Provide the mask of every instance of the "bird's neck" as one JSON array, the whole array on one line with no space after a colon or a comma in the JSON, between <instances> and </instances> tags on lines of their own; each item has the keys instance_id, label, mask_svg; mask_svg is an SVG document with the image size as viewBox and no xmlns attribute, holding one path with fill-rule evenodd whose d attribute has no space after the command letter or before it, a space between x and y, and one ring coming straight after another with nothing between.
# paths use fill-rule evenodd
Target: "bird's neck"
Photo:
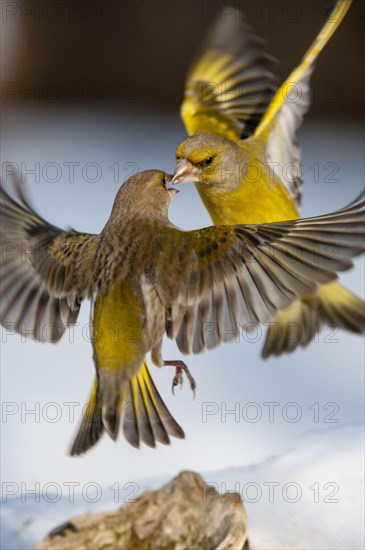
<instances>
[{"instance_id":1,"label":"bird's neck","mask_svg":"<svg viewBox=\"0 0 365 550\"><path fill-rule=\"evenodd\" d=\"M298 218L299 214L293 199L288 191L267 163L263 163L259 151L252 150L250 156L250 162L239 162L236 167L239 174L235 176L235 181L239 181L238 185L227 185L228 175L223 185L212 186L201 183L197 183L197 189L203 202L215 224L254 224L288 220Z\"/></svg>"}]
</instances>

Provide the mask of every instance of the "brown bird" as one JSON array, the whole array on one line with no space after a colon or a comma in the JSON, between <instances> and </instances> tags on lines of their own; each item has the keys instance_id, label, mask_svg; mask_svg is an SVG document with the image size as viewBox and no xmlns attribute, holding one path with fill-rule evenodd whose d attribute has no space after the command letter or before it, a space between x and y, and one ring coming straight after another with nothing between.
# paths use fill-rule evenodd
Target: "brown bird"
<instances>
[{"instance_id":1,"label":"brown bird","mask_svg":"<svg viewBox=\"0 0 365 550\"><path fill-rule=\"evenodd\" d=\"M0 319L4 326L10 323L22 334L30 330L33 338L46 340L47 330L51 341L58 341L67 325L75 323L81 302L85 299L92 300L93 344L96 378L86 413L71 451L73 455L81 454L94 445L105 431L115 440L122 420L125 437L132 445L139 446L140 440L153 447L156 441L168 443L170 435L183 438L183 432L166 409L152 382L144 361L149 351L156 366L171 365L178 367L174 383L180 383L183 369L188 375L193 388L195 383L182 361L163 361L161 349L165 330L184 353L197 353L232 338L245 326L270 320L278 310L286 307L298 297L314 291L319 284L336 279L336 272L352 267L352 258L364 249L364 203L357 203L335 213L307 219L259 225L214 226L194 231L182 231L169 221L168 212L171 197L178 191L167 187L172 177L155 169L131 176L118 192L109 219L99 235L65 231L49 224L34 212L18 186L15 199L2 189L0 202L2 219L0 273L3 279Z\"/></svg>"}]
</instances>

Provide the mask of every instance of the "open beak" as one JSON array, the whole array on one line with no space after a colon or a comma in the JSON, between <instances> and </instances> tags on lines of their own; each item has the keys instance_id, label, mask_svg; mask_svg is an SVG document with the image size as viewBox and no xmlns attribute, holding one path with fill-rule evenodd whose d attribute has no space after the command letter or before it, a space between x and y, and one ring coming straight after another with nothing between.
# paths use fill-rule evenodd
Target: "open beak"
<instances>
[{"instance_id":1,"label":"open beak","mask_svg":"<svg viewBox=\"0 0 365 550\"><path fill-rule=\"evenodd\" d=\"M174 174L172 181L172 184L176 184L186 182L198 182L200 178L199 175L199 169L194 166L188 161L186 159L182 159L177 162Z\"/></svg>"},{"instance_id":2,"label":"open beak","mask_svg":"<svg viewBox=\"0 0 365 550\"><path fill-rule=\"evenodd\" d=\"M180 192L180 191L174 188L169 188L167 189L170 196L172 198L177 194Z\"/></svg>"},{"instance_id":3,"label":"open beak","mask_svg":"<svg viewBox=\"0 0 365 550\"><path fill-rule=\"evenodd\" d=\"M171 184L173 179L173 176L170 174L165 173L166 185L166 188L170 196L170 198L172 198L177 194L179 193L179 190L169 187L167 187L167 186Z\"/></svg>"}]
</instances>

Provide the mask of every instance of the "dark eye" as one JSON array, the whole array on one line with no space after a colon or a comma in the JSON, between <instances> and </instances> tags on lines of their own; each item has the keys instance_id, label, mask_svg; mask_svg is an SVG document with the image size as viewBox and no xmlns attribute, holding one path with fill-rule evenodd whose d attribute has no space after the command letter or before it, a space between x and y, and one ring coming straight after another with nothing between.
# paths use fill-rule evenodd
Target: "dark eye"
<instances>
[{"instance_id":1,"label":"dark eye","mask_svg":"<svg viewBox=\"0 0 365 550\"><path fill-rule=\"evenodd\" d=\"M164 175L162 179L162 184L163 184L165 188L166 186L166 178Z\"/></svg>"},{"instance_id":2,"label":"dark eye","mask_svg":"<svg viewBox=\"0 0 365 550\"><path fill-rule=\"evenodd\" d=\"M176 161L179 161L180 159L180 157L178 156L176 156Z\"/></svg>"},{"instance_id":3,"label":"dark eye","mask_svg":"<svg viewBox=\"0 0 365 550\"><path fill-rule=\"evenodd\" d=\"M212 162L213 161L213 157L207 157L203 163L205 166L209 166Z\"/></svg>"}]
</instances>

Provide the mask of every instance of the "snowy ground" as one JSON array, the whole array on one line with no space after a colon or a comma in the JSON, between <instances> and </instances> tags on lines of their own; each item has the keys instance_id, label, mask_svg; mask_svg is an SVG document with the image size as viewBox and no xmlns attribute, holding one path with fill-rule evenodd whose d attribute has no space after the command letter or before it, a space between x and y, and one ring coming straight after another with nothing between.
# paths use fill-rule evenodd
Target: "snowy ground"
<instances>
[{"instance_id":1,"label":"snowy ground","mask_svg":"<svg viewBox=\"0 0 365 550\"><path fill-rule=\"evenodd\" d=\"M202 499L211 486L223 493L236 490L244 498L249 520L249 539L253 550L284 550L288 549L314 550L361 550L365 547L364 532L363 456L363 429L359 424L345 427L314 431L304 435L287 451L257 464L240 468L230 468L214 472L202 473L207 485L202 488ZM14 498L3 504L2 517L2 536L1 549L6 550L25 550L37 542L51 529L69 519L71 511L74 516L88 511L94 513L116 507L108 487L102 491L110 496L96 503L86 503L80 494L75 494L75 501L72 507L66 498L54 503L46 502L52 498L51 491L47 496L39 495L40 503L35 502L36 496L28 496L26 504ZM144 490L158 487L168 479L151 479L138 481L138 494ZM132 487L127 489L130 496L133 491Z\"/></svg>"}]
</instances>

